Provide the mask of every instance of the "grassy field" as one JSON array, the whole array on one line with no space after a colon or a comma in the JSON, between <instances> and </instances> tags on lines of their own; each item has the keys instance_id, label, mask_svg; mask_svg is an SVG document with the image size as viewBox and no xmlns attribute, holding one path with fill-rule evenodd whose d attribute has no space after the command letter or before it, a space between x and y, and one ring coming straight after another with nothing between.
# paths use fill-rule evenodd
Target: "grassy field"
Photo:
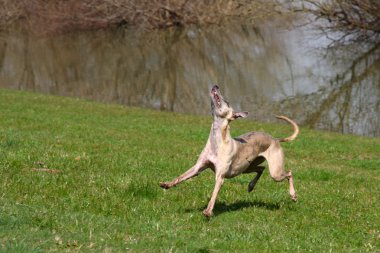
<instances>
[{"instance_id":1,"label":"grassy field","mask_svg":"<svg viewBox=\"0 0 380 253\"><path fill-rule=\"evenodd\" d=\"M172 179L194 163L208 136L211 117L192 116L97 103L75 99L41 95L32 93L4 90L0 91L0 252L246 252L380 252L380 139L313 131L303 127L297 141L283 144L287 158L287 167L292 169L299 200L295 204L289 199L287 182L275 183L266 170L253 193L247 193L247 185L254 175L243 175L225 182L219 195L212 219L205 219L200 212L206 207L214 185L214 176L211 170L170 190L159 189L158 182ZM292 131L289 125L273 125L242 120L232 123L233 134L237 135L252 130L268 132L277 137L288 136ZM35 170L40 168L55 170L50 172Z\"/></svg>"}]
</instances>

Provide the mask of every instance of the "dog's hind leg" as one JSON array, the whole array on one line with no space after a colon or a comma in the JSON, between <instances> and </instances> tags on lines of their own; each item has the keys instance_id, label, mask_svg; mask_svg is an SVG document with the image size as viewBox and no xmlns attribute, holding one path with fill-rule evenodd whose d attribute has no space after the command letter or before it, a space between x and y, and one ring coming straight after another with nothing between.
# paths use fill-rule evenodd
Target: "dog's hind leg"
<instances>
[{"instance_id":1,"label":"dog's hind leg","mask_svg":"<svg viewBox=\"0 0 380 253\"><path fill-rule=\"evenodd\" d=\"M297 197L294 186L293 177L291 172L290 170L288 171L286 176L289 182L289 192L291 197L293 201L297 201Z\"/></svg>"},{"instance_id":2,"label":"dog's hind leg","mask_svg":"<svg viewBox=\"0 0 380 253\"><path fill-rule=\"evenodd\" d=\"M257 182L260 178L265 168L264 166L257 166L255 171L257 173L256 175L249 184L248 187L248 192L251 192L254 188Z\"/></svg>"},{"instance_id":3,"label":"dog's hind leg","mask_svg":"<svg viewBox=\"0 0 380 253\"><path fill-rule=\"evenodd\" d=\"M280 143L273 143L272 145L263 155L266 159L268 163L268 168L271 176L275 181L279 182L284 180L285 178L288 179L289 185L289 191L291 198L293 201L297 201L297 197L294 185L293 177L291 171L285 171L284 166L284 156L283 151L279 144Z\"/></svg>"}]
</instances>

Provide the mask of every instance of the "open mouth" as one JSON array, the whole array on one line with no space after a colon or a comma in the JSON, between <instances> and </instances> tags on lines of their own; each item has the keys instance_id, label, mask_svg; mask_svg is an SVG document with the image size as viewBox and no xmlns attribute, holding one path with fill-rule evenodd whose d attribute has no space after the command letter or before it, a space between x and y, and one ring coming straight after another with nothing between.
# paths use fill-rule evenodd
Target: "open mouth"
<instances>
[{"instance_id":1,"label":"open mouth","mask_svg":"<svg viewBox=\"0 0 380 253\"><path fill-rule=\"evenodd\" d=\"M221 100L218 94L216 93L214 93L214 101L215 101L217 106L220 107L221 105Z\"/></svg>"},{"instance_id":2,"label":"open mouth","mask_svg":"<svg viewBox=\"0 0 380 253\"><path fill-rule=\"evenodd\" d=\"M211 94L213 98L214 102L214 104L218 107L222 106L221 105L221 99L219 95L218 94L218 88L216 87L215 89L215 87L211 90Z\"/></svg>"}]
</instances>

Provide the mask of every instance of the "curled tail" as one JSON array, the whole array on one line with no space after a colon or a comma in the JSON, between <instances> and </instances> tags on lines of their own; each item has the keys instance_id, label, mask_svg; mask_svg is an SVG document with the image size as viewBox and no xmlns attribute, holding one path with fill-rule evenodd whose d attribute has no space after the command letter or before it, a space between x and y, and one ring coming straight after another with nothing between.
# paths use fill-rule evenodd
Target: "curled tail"
<instances>
[{"instance_id":1,"label":"curled tail","mask_svg":"<svg viewBox=\"0 0 380 253\"><path fill-rule=\"evenodd\" d=\"M297 124L295 122L288 118L284 116L276 116L276 118L284 120L291 124L293 127L293 131L294 131L292 135L288 137L277 139L281 142L286 142L294 140L298 135L299 133L299 128Z\"/></svg>"}]
</instances>

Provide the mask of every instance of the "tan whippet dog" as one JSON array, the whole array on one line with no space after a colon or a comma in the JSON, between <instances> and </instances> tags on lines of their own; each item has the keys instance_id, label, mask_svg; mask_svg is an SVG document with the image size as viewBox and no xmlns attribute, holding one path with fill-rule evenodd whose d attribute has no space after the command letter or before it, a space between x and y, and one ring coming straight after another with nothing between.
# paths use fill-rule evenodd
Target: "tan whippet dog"
<instances>
[{"instance_id":1,"label":"tan whippet dog","mask_svg":"<svg viewBox=\"0 0 380 253\"><path fill-rule=\"evenodd\" d=\"M255 132L250 132L235 138L231 138L229 122L241 117L245 118L249 112L234 112L227 101L220 95L219 87L215 85L211 90L210 96L213 120L209 137L207 143L194 166L184 173L170 182L160 182L161 187L167 189L195 176L207 168L211 168L214 172L216 181L214 191L206 209L202 213L207 217L211 217L218 193L222 185L225 178L232 178L242 173L247 173L256 172L257 174L249 184L248 189L249 193L253 190L265 167L259 165L267 161L270 174L275 181L281 181L287 178L289 183L289 191L292 200L296 202L297 198L293 183L293 179L291 171L284 171L284 154L279 142L287 142L295 139L299 133L299 129L296 123L284 116L277 116L277 118L282 119L290 123L293 127L294 131L292 135L286 138L276 139L265 133Z\"/></svg>"}]
</instances>

